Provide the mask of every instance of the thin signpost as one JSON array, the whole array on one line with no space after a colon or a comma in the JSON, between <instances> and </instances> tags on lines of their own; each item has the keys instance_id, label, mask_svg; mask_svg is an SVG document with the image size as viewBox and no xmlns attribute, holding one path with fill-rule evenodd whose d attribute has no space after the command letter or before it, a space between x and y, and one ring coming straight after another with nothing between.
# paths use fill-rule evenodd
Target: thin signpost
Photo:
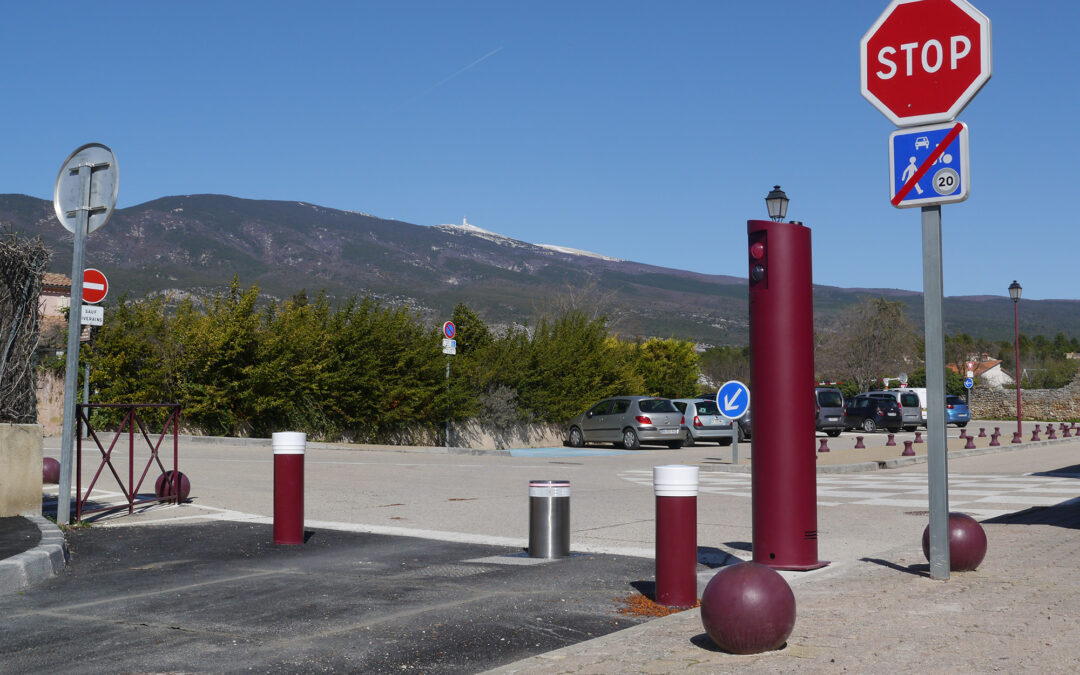
<instances>
[{"instance_id":1,"label":"thin signpost","mask_svg":"<svg viewBox=\"0 0 1080 675\"><path fill-rule=\"evenodd\" d=\"M117 163L112 150L102 144L92 143L80 147L70 155L63 165L57 178L54 193L54 208L60 223L74 235L67 347L59 488L57 507L57 523L71 523L71 491L74 457L74 437L79 428L75 412L77 394L83 281L86 241L89 234L104 225L112 215L116 202L118 183Z\"/></svg>"},{"instance_id":2,"label":"thin signpost","mask_svg":"<svg viewBox=\"0 0 1080 675\"><path fill-rule=\"evenodd\" d=\"M443 351L446 356L446 380L447 402L445 438L445 447L449 452L450 444L450 427L451 407L450 384L450 357L456 353L456 327L452 321L446 321L443 325Z\"/></svg>"},{"instance_id":3,"label":"thin signpost","mask_svg":"<svg viewBox=\"0 0 1080 675\"><path fill-rule=\"evenodd\" d=\"M941 204L965 200L969 194L967 126L954 120L992 75L990 20L966 0L893 0L860 42L860 86L862 95L897 126L904 128L890 136L891 203L898 208L921 206L926 364L930 576L935 579L948 580L950 570L944 357Z\"/></svg>"}]
</instances>

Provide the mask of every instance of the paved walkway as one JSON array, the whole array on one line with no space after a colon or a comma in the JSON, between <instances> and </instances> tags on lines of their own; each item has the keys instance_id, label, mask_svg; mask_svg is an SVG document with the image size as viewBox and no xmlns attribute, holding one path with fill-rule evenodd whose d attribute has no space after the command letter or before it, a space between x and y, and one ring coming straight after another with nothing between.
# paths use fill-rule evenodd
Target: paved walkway
<instances>
[{"instance_id":1,"label":"paved walkway","mask_svg":"<svg viewBox=\"0 0 1080 675\"><path fill-rule=\"evenodd\" d=\"M797 622L785 648L778 651L742 657L718 651L704 633L699 610L690 610L496 669L494 673L571 673L862 672L917 672L948 673L1001 672L1076 673L1080 666L1080 498L1060 506L1034 508L984 523L989 542L987 557L975 572L953 573L948 581L930 580L926 559L909 544L864 560L849 568L822 571L791 580L797 603Z\"/></svg>"}]
</instances>

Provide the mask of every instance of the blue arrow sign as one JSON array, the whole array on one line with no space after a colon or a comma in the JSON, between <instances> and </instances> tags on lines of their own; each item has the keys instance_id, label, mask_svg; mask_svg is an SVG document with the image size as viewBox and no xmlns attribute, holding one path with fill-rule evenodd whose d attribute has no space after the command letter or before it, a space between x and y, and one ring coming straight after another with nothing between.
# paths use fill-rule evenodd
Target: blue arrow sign
<instances>
[{"instance_id":1,"label":"blue arrow sign","mask_svg":"<svg viewBox=\"0 0 1080 675\"><path fill-rule=\"evenodd\" d=\"M971 378L965 378L964 383L965 388L970 389L973 387L973 379Z\"/></svg>"},{"instance_id":2,"label":"blue arrow sign","mask_svg":"<svg viewBox=\"0 0 1080 675\"><path fill-rule=\"evenodd\" d=\"M750 393L748 387L742 382L733 380L723 384L717 392L716 402L721 414L730 419L737 419L742 417L749 411L750 399Z\"/></svg>"},{"instance_id":3,"label":"blue arrow sign","mask_svg":"<svg viewBox=\"0 0 1080 675\"><path fill-rule=\"evenodd\" d=\"M889 140L890 174L890 200L894 206L901 208L962 201L970 195L968 127L962 122L950 123L903 129L891 133Z\"/></svg>"}]
</instances>

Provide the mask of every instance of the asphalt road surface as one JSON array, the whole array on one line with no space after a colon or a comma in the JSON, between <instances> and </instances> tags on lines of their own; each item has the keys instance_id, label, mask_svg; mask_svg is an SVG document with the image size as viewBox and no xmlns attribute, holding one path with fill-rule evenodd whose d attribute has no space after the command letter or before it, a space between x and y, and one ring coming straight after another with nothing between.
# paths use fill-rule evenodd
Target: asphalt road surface
<instances>
[{"instance_id":1,"label":"asphalt road surface","mask_svg":"<svg viewBox=\"0 0 1080 675\"><path fill-rule=\"evenodd\" d=\"M467 673L481 671L627 627L644 619L619 614L620 599L636 592L629 582L652 580L652 560L599 554L576 555L562 560L535 561L513 548L323 530L310 531L304 546L273 546L271 526L247 523L215 522L123 528L89 528L69 533L71 561L61 576L18 594L0 596L0 613L6 620L0 635L0 671L7 673L168 672L264 672Z\"/></svg>"}]
</instances>

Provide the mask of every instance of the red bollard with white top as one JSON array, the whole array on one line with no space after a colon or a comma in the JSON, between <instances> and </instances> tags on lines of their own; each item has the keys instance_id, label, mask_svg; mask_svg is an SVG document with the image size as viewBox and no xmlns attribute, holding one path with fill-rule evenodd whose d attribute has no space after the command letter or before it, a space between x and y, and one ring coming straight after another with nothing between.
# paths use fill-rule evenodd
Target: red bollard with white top
<instances>
[{"instance_id":1,"label":"red bollard with white top","mask_svg":"<svg viewBox=\"0 0 1080 675\"><path fill-rule=\"evenodd\" d=\"M655 600L658 604L676 607L691 607L697 603L697 503L699 468L695 466L677 465L666 465L653 467L653 478L656 508L656 577Z\"/></svg>"},{"instance_id":2,"label":"red bollard with white top","mask_svg":"<svg viewBox=\"0 0 1080 675\"><path fill-rule=\"evenodd\" d=\"M274 457L274 496L273 543L277 545L300 545L304 543L304 457L306 450L306 434L302 432L278 432L272 434L272 442Z\"/></svg>"}]
</instances>

